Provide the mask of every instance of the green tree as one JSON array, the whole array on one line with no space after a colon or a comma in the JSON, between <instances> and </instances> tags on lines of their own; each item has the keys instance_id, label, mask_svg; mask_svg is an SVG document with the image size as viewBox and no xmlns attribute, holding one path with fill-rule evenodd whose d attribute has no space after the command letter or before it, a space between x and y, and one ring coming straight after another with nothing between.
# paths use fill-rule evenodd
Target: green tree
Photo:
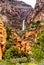
<instances>
[{"instance_id":1,"label":"green tree","mask_svg":"<svg viewBox=\"0 0 44 65\"><path fill-rule=\"evenodd\" d=\"M33 44L32 49L32 54L34 58L37 62L39 62L44 59L44 30L42 30L42 31L38 33L37 39L37 43L40 43L38 44Z\"/></svg>"}]
</instances>

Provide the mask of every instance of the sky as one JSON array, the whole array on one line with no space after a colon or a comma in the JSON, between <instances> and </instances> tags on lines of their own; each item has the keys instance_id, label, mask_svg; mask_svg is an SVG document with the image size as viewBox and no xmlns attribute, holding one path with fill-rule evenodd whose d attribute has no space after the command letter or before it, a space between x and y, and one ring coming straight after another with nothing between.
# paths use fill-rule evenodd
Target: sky
<instances>
[{"instance_id":1,"label":"sky","mask_svg":"<svg viewBox=\"0 0 44 65\"><path fill-rule=\"evenodd\" d=\"M36 3L36 0L19 0L22 1L30 5L34 8Z\"/></svg>"}]
</instances>

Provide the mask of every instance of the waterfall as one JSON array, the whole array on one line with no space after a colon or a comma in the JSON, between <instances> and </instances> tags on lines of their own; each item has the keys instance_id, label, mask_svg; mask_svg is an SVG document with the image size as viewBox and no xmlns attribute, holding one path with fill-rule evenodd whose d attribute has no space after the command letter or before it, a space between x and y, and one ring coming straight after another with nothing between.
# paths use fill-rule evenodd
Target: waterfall
<instances>
[{"instance_id":1,"label":"waterfall","mask_svg":"<svg viewBox=\"0 0 44 65\"><path fill-rule=\"evenodd\" d=\"M27 29L26 28L25 24L25 20L23 20L22 29L23 30Z\"/></svg>"}]
</instances>

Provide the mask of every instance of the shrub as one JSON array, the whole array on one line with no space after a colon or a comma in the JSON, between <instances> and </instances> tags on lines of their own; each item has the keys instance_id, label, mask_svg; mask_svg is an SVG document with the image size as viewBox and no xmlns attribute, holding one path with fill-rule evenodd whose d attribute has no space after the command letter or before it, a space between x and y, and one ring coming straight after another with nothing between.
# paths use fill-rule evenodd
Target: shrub
<instances>
[{"instance_id":1,"label":"shrub","mask_svg":"<svg viewBox=\"0 0 44 65\"><path fill-rule=\"evenodd\" d=\"M27 62L27 58L25 57L21 57L23 58L18 58L14 59L16 58L10 59L10 62L15 63L23 63Z\"/></svg>"},{"instance_id":2,"label":"shrub","mask_svg":"<svg viewBox=\"0 0 44 65\"><path fill-rule=\"evenodd\" d=\"M8 62L5 60L1 60L0 63L0 65L17 65L14 63Z\"/></svg>"},{"instance_id":3,"label":"shrub","mask_svg":"<svg viewBox=\"0 0 44 65\"><path fill-rule=\"evenodd\" d=\"M10 47L8 50L7 49L4 55L4 59L9 59L14 57L17 56L18 50L15 46Z\"/></svg>"},{"instance_id":4,"label":"shrub","mask_svg":"<svg viewBox=\"0 0 44 65\"><path fill-rule=\"evenodd\" d=\"M16 58L14 59L19 58L26 57L28 62L30 59L30 55L24 52L19 51L17 47L15 46L13 46L8 49L6 51L3 57L6 61L6 59L10 60L12 58Z\"/></svg>"},{"instance_id":5,"label":"shrub","mask_svg":"<svg viewBox=\"0 0 44 65\"><path fill-rule=\"evenodd\" d=\"M10 38L11 31L12 31L10 27L6 26L7 36L7 40L11 39Z\"/></svg>"},{"instance_id":6,"label":"shrub","mask_svg":"<svg viewBox=\"0 0 44 65\"><path fill-rule=\"evenodd\" d=\"M33 44L32 49L32 53L34 57L34 59L38 62L39 62L44 59L44 30L40 30L42 31L38 33L37 38L37 43L40 43L38 44Z\"/></svg>"},{"instance_id":7,"label":"shrub","mask_svg":"<svg viewBox=\"0 0 44 65\"><path fill-rule=\"evenodd\" d=\"M32 48L32 54L36 62L40 62L43 58L44 60L44 53L40 46L35 44L34 44Z\"/></svg>"},{"instance_id":8,"label":"shrub","mask_svg":"<svg viewBox=\"0 0 44 65\"><path fill-rule=\"evenodd\" d=\"M6 42L6 50L10 48L12 45L13 47L13 43L8 40Z\"/></svg>"},{"instance_id":9,"label":"shrub","mask_svg":"<svg viewBox=\"0 0 44 65\"><path fill-rule=\"evenodd\" d=\"M38 65L44 65L44 59L40 61Z\"/></svg>"}]
</instances>

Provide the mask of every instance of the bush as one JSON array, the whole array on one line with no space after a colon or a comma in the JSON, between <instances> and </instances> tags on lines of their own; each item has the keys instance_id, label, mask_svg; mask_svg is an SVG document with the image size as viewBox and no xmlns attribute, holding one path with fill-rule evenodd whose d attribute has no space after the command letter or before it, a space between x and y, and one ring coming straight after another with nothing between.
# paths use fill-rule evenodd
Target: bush
<instances>
[{"instance_id":1,"label":"bush","mask_svg":"<svg viewBox=\"0 0 44 65\"><path fill-rule=\"evenodd\" d=\"M6 26L7 35L7 39L8 41L11 37L10 38L11 31L12 31L10 27Z\"/></svg>"},{"instance_id":2,"label":"bush","mask_svg":"<svg viewBox=\"0 0 44 65\"><path fill-rule=\"evenodd\" d=\"M4 59L16 58L14 57L17 56L18 50L19 49L14 46L11 47L7 50L6 51L4 55Z\"/></svg>"},{"instance_id":3,"label":"bush","mask_svg":"<svg viewBox=\"0 0 44 65\"><path fill-rule=\"evenodd\" d=\"M10 59L10 62L15 63L23 63L27 62L27 58L25 57L21 57L23 58L18 58L14 59L16 58Z\"/></svg>"},{"instance_id":4,"label":"bush","mask_svg":"<svg viewBox=\"0 0 44 65\"><path fill-rule=\"evenodd\" d=\"M44 59L40 61L38 65L44 65Z\"/></svg>"},{"instance_id":5,"label":"bush","mask_svg":"<svg viewBox=\"0 0 44 65\"><path fill-rule=\"evenodd\" d=\"M17 65L14 63L8 62L5 60L1 60L0 63L0 65Z\"/></svg>"},{"instance_id":6,"label":"bush","mask_svg":"<svg viewBox=\"0 0 44 65\"><path fill-rule=\"evenodd\" d=\"M32 53L34 57L34 59L38 62L39 62L44 59L44 30L40 30L42 31L38 33L37 38L37 43L40 43L38 44L33 44L32 49Z\"/></svg>"},{"instance_id":7,"label":"bush","mask_svg":"<svg viewBox=\"0 0 44 65\"><path fill-rule=\"evenodd\" d=\"M27 63L29 62L23 63L16 63L10 62L3 60L1 62L0 60L0 65L37 65L39 64L31 63Z\"/></svg>"},{"instance_id":8,"label":"bush","mask_svg":"<svg viewBox=\"0 0 44 65\"><path fill-rule=\"evenodd\" d=\"M15 46L13 46L8 49L6 51L3 57L6 61L6 59L10 60L12 57L12 59L15 58L13 59L19 58L26 57L28 62L30 59L30 55L24 52L19 51L17 47Z\"/></svg>"},{"instance_id":9,"label":"bush","mask_svg":"<svg viewBox=\"0 0 44 65\"><path fill-rule=\"evenodd\" d=\"M44 59L44 53L40 46L35 44L34 44L32 48L32 54L36 62L39 62Z\"/></svg>"},{"instance_id":10,"label":"bush","mask_svg":"<svg viewBox=\"0 0 44 65\"><path fill-rule=\"evenodd\" d=\"M44 30L40 30L42 31L38 33L38 35L37 39L38 43L40 43L41 50L44 52Z\"/></svg>"}]
</instances>

